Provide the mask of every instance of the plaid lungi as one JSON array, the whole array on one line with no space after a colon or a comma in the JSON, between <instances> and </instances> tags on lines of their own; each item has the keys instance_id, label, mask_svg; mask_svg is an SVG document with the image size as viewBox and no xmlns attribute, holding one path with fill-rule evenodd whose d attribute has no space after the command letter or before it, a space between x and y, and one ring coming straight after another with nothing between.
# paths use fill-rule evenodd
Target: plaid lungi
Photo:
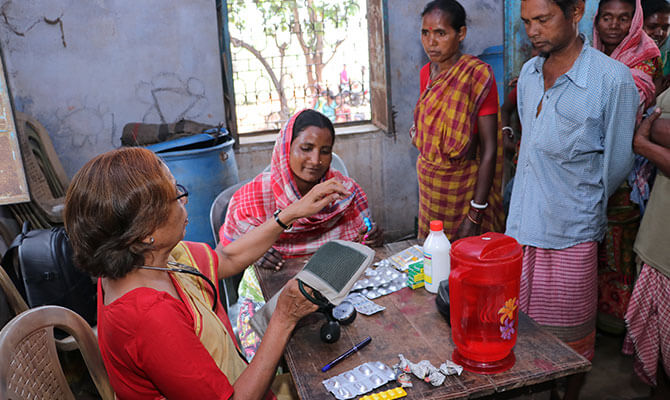
<instances>
[{"instance_id":1,"label":"plaid lungi","mask_svg":"<svg viewBox=\"0 0 670 400\"><path fill-rule=\"evenodd\" d=\"M634 369L638 376L646 383L653 386L657 385L657 369L660 357L666 374L670 376L670 279L651 266L644 264L639 277L635 285L625 318L628 329L623 348L625 354L635 354Z\"/></svg>"},{"instance_id":2,"label":"plaid lungi","mask_svg":"<svg viewBox=\"0 0 670 400\"><path fill-rule=\"evenodd\" d=\"M593 359L595 342L597 299L597 242L586 242L565 249L557 250L525 246L519 301L519 308L542 326L589 360Z\"/></svg>"}]
</instances>

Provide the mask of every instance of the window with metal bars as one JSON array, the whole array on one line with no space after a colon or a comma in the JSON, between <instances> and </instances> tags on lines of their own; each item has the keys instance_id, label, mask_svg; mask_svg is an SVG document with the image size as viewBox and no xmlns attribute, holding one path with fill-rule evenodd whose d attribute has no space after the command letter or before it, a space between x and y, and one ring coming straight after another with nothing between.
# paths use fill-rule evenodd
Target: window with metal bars
<instances>
[{"instance_id":1,"label":"window with metal bars","mask_svg":"<svg viewBox=\"0 0 670 400\"><path fill-rule=\"evenodd\" d=\"M218 5L227 119L229 129L238 136L275 131L280 128L294 112L304 108L318 109L336 123L374 122L389 133L393 123L388 121L390 114L385 44L386 36L382 18L386 0L220 0Z\"/></svg>"}]
</instances>

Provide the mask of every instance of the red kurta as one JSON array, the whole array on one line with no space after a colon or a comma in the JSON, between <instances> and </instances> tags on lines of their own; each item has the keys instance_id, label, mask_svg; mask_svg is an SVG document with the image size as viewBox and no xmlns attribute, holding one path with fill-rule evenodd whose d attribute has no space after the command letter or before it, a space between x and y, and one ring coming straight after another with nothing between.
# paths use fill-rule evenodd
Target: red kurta
<instances>
[{"instance_id":1,"label":"red kurta","mask_svg":"<svg viewBox=\"0 0 670 400\"><path fill-rule=\"evenodd\" d=\"M119 399L229 399L233 393L233 388L227 377L220 369L195 332L194 314L184 301L184 291L170 274L181 301L164 292L144 287L132 290L108 305L103 304L102 282L98 281L98 339L104 363L112 385ZM188 244L195 260L208 259L217 264L217 255L207 246L200 245L195 248ZM234 337L231 325L220 303L215 311L230 336ZM216 268L204 268L198 260L195 266L204 274L216 282L216 278L210 275ZM230 354L226 357L239 357L239 354ZM267 398L275 398L269 392Z\"/></svg>"}]
</instances>

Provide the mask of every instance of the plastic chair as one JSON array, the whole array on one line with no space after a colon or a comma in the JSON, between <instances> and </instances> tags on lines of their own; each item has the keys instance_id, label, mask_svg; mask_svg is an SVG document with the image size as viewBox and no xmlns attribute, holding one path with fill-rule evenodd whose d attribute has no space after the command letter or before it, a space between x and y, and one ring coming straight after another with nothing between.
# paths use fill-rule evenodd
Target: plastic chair
<instances>
[{"instance_id":1,"label":"plastic chair","mask_svg":"<svg viewBox=\"0 0 670 400\"><path fill-rule=\"evenodd\" d=\"M210 223L215 244L219 244L219 231L225 220L225 218L230 201L233 195L237 190L250 181L251 180L245 180L229 187L223 190L214 200L210 209Z\"/></svg>"},{"instance_id":2,"label":"plastic chair","mask_svg":"<svg viewBox=\"0 0 670 400\"><path fill-rule=\"evenodd\" d=\"M0 267L0 289L5 295L10 308L14 315L18 315L30 309L11 279L4 269L5 268ZM78 348L78 343L72 336L68 336L62 339L56 339L56 343L59 350L64 351L71 351ZM97 324L93 329L94 334L97 336Z\"/></svg>"},{"instance_id":3,"label":"plastic chair","mask_svg":"<svg viewBox=\"0 0 670 400\"><path fill-rule=\"evenodd\" d=\"M62 214L66 191L69 181L57 155L47 131L37 120L23 113L16 112L16 131L19 143L31 199L29 203L12 204L8 207L21 225L26 220L31 222L31 226L37 229L47 228L62 223Z\"/></svg>"},{"instance_id":4,"label":"plastic chair","mask_svg":"<svg viewBox=\"0 0 670 400\"><path fill-rule=\"evenodd\" d=\"M85 362L102 399L114 399L115 396L105 369L95 336L85 320L73 311L59 306L42 306L27 311L12 319L0 332L0 394L0 398L9 399L47 398L52 399L76 399L69 387L58 358L54 337L54 327L63 330L74 337L78 344Z\"/></svg>"},{"instance_id":5,"label":"plastic chair","mask_svg":"<svg viewBox=\"0 0 670 400\"><path fill-rule=\"evenodd\" d=\"M9 276L4 269L0 267L0 289L5 295L8 303L15 316L29 309L29 307L21 295Z\"/></svg>"},{"instance_id":6,"label":"plastic chair","mask_svg":"<svg viewBox=\"0 0 670 400\"><path fill-rule=\"evenodd\" d=\"M231 186L222 191L215 199L210 209L210 223L215 244L219 244L219 228L223 225L229 204L232 197L235 192L251 180L247 180ZM219 289L224 295L226 311L229 310L232 305L237 302L237 289L241 281L243 273L242 273L223 279L220 283Z\"/></svg>"},{"instance_id":7,"label":"plastic chair","mask_svg":"<svg viewBox=\"0 0 670 400\"><path fill-rule=\"evenodd\" d=\"M331 168L335 169L341 173L345 176L349 177L348 171L344 162L335 152L332 152ZM262 171L265 172L269 172L271 168L271 165L269 165Z\"/></svg>"}]
</instances>

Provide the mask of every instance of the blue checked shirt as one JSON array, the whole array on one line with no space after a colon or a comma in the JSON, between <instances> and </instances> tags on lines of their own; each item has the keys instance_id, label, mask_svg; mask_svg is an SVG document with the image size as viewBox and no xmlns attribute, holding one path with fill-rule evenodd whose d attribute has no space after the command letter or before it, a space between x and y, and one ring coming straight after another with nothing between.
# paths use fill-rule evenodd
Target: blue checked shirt
<instances>
[{"instance_id":1,"label":"blue checked shirt","mask_svg":"<svg viewBox=\"0 0 670 400\"><path fill-rule=\"evenodd\" d=\"M532 58L523 66L518 82L518 110L523 131L506 232L522 244L547 249L562 249L586 242L601 240L605 232L607 199L629 174L633 164L632 140L639 101L638 93L628 67L591 47L583 35L584 44L583 49L570 70L558 78L552 87L545 91L542 67L545 59L541 57ZM542 101L542 111L537 116L537 108Z\"/></svg>"}]
</instances>

